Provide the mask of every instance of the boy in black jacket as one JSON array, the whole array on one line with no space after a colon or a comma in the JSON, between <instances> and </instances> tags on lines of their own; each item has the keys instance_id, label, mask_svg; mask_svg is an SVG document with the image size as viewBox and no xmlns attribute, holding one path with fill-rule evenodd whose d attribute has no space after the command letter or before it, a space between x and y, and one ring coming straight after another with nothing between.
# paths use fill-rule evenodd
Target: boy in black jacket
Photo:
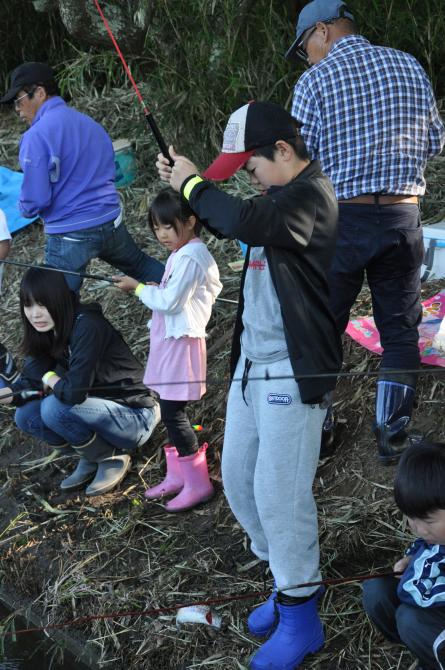
<instances>
[{"instance_id":1,"label":"boy in black jacket","mask_svg":"<svg viewBox=\"0 0 445 670\"><path fill-rule=\"evenodd\" d=\"M230 238L237 238L248 245L232 349L231 372L233 377L228 402L222 468L225 491L233 512L250 537L252 550L259 558L268 561L278 589L248 617L249 632L265 637L276 623L273 633L252 658L250 667L255 670L291 670L299 665L307 653L319 651L325 640L318 614L316 588L293 588L296 584L320 580L317 520L312 485L317 466L323 420L341 363L341 341L329 308L327 273L336 245L337 203L332 185L316 161L310 161L296 121L282 108L270 102L252 102L233 112L225 129L223 151L203 175L208 179L227 179L243 166L264 196L243 200L224 193L198 174L195 164L171 150L174 167L160 154L157 163L160 176L180 192L209 230ZM306 378L316 373L332 373L332 377Z\"/></svg>"}]
</instances>

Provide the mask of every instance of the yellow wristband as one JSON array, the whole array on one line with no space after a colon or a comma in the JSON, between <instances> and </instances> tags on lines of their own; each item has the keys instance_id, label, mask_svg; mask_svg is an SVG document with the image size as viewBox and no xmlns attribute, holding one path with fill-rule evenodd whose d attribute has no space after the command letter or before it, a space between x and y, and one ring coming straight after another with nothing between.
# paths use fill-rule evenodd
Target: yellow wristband
<instances>
[{"instance_id":1,"label":"yellow wristband","mask_svg":"<svg viewBox=\"0 0 445 670\"><path fill-rule=\"evenodd\" d=\"M57 376L57 373L53 371L48 371L48 372L44 374L42 378L42 382L45 384L48 384L49 379L54 376Z\"/></svg>"},{"instance_id":2,"label":"yellow wristband","mask_svg":"<svg viewBox=\"0 0 445 670\"><path fill-rule=\"evenodd\" d=\"M139 283L135 289L134 292L137 297L141 296L140 295L140 294L145 287L145 284L141 283Z\"/></svg>"},{"instance_id":3,"label":"yellow wristband","mask_svg":"<svg viewBox=\"0 0 445 670\"><path fill-rule=\"evenodd\" d=\"M199 175L196 175L196 176L190 179L186 184L183 190L183 196L188 202L193 189L196 185L204 181Z\"/></svg>"}]
</instances>

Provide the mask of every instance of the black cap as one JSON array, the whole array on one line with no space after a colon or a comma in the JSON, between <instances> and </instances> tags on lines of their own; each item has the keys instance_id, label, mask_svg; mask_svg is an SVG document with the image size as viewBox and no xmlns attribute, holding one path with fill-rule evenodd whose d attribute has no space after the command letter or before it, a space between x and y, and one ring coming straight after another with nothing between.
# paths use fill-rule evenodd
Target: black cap
<instances>
[{"instance_id":1,"label":"black cap","mask_svg":"<svg viewBox=\"0 0 445 670\"><path fill-rule=\"evenodd\" d=\"M244 166L257 148L273 144L279 140L286 140L296 137L296 127L301 125L292 117L290 113L280 106L269 101L251 101L233 112L230 117L224 133L222 152L203 173L203 177L214 180L222 180L227 179Z\"/></svg>"},{"instance_id":2,"label":"black cap","mask_svg":"<svg viewBox=\"0 0 445 670\"><path fill-rule=\"evenodd\" d=\"M4 96L0 99L0 103L7 103L12 101L18 93L24 86L44 83L55 79L55 75L54 70L48 65L44 63L32 62L28 62L22 64L13 70L10 77L10 87Z\"/></svg>"}]
</instances>

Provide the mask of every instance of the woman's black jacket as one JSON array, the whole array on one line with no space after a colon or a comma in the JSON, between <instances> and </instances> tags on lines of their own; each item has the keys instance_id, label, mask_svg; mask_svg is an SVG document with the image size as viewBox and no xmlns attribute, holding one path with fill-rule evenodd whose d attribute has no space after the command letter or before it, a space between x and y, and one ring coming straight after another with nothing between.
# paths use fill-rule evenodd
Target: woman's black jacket
<instances>
[{"instance_id":1,"label":"woman's black jacket","mask_svg":"<svg viewBox=\"0 0 445 670\"><path fill-rule=\"evenodd\" d=\"M80 404L89 396L104 398L133 407L151 407L155 403L156 395L147 389L142 382L144 371L143 367L135 357L121 335L103 315L100 307L97 303L79 304L76 310L68 347L64 356L57 359L50 356L26 357L23 371L17 383L12 385L14 391L29 389L42 390L42 376L52 369L62 378L54 387L53 393L60 401L69 405Z\"/></svg>"}]
</instances>

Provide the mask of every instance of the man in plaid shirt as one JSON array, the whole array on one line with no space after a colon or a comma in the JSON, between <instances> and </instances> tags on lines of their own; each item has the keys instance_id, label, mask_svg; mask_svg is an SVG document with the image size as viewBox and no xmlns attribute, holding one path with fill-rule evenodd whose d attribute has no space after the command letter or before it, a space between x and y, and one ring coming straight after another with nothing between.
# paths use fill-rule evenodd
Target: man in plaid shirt
<instances>
[{"instance_id":1,"label":"man in plaid shirt","mask_svg":"<svg viewBox=\"0 0 445 670\"><path fill-rule=\"evenodd\" d=\"M414 370L419 367L418 328L422 314L420 299L420 272L424 251L418 201L425 191L424 171L427 160L441 152L445 141L445 130L439 115L430 81L419 63L410 55L393 49L371 45L367 39L357 33L351 11L342 0L314 0L305 6L298 18L296 38L285 57L303 59L310 67L297 81L294 92L292 114L302 125L301 131L312 159L317 159L334 184L339 204L339 228L336 255L330 272L331 306L342 334L347 326L351 309L361 289L366 274L372 297L373 313L383 349L380 378L377 383L375 431L380 459L383 463L395 462L406 444L406 427L410 421L415 395L416 373L390 374L395 370ZM325 419L322 447L330 446L334 440L332 408Z\"/></svg>"}]
</instances>

